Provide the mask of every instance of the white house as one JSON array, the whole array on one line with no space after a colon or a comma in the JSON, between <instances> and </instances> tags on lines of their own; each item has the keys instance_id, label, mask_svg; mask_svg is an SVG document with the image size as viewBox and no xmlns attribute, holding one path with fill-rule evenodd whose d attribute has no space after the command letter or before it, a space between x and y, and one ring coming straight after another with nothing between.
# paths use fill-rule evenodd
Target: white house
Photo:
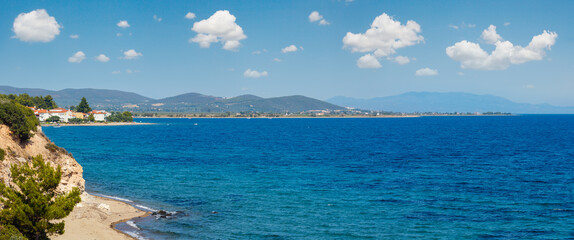
<instances>
[{"instance_id":1,"label":"white house","mask_svg":"<svg viewBox=\"0 0 574 240\"><path fill-rule=\"evenodd\" d=\"M43 122L44 121L53 116L57 116L59 117L61 122L68 122L70 118L74 118L76 117L72 111L62 108L56 108L51 110L39 109L31 108L38 119Z\"/></svg>"},{"instance_id":2,"label":"white house","mask_svg":"<svg viewBox=\"0 0 574 240\"><path fill-rule=\"evenodd\" d=\"M38 110L34 110L35 115L37 116L40 121L45 121L50 117L50 113L47 111L49 110L39 109Z\"/></svg>"},{"instance_id":3,"label":"white house","mask_svg":"<svg viewBox=\"0 0 574 240\"><path fill-rule=\"evenodd\" d=\"M61 122L68 122L70 118L75 118L75 117L71 110L69 110L62 108L54 108L56 109L48 110L50 116L57 116L59 117Z\"/></svg>"},{"instance_id":4,"label":"white house","mask_svg":"<svg viewBox=\"0 0 574 240\"><path fill-rule=\"evenodd\" d=\"M102 110L94 110L88 113L94 116L94 120L97 121L106 121L106 117L110 116L112 114Z\"/></svg>"}]
</instances>

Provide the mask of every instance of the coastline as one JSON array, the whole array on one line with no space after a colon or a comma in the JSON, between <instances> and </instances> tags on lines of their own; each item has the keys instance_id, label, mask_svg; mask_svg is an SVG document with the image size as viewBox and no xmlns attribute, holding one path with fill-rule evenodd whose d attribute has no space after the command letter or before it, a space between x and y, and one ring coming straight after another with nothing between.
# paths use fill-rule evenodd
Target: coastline
<instances>
[{"instance_id":1,"label":"coastline","mask_svg":"<svg viewBox=\"0 0 574 240\"><path fill-rule=\"evenodd\" d=\"M229 117L208 116L202 117L165 117L161 116L149 117L134 117L134 119L276 119L274 118L281 119L327 119L350 118L412 118L421 117L421 115L384 115L379 116L313 116L315 117L309 116L289 116L269 117L265 116L255 117L244 117L246 116L236 117L235 116Z\"/></svg>"},{"instance_id":2,"label":"coastline","mask_svg":"<svg viewBox=\"0 0 574 240\"><path fill-rule=\"evenodd\" d=\"M154 125L155 123L132 122L131 122L100 122L96 123L92 123L72 124L67 123L61 124L42 124L42 127L68 127L89 126L121 126L142 125Z\"/></svg>"},{"instance_id":3,"label":"coastline","mask_svg":"<svg viewBox=\"0 0 574 240\"><path fill-rule=\"evenodd\" d=\"M85 192L81 195L82 201L76 205L73 211L64 219L65 223L65 234L52 236L51 239L60 240L91 239L103 240L108 239L137 239L132 236L115 228L115 225L124 222L134 219L148 217L151 213L136 208L128 203L118 200L89 194Z\"/></svg>"}]
</instances>

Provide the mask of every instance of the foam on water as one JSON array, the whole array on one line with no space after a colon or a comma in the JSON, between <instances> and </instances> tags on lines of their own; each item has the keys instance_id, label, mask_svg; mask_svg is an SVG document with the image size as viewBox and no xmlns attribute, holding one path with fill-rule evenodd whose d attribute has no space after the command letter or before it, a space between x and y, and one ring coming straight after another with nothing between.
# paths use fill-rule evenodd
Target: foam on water
<instances>
[{"instance_id":1,"label":"foam on water","mask_svg":"<svg viewBox=\"0 0 574 240\"><path fill-rule=\"evenodd\" d=\"M148 239L140 235L140 233L132 231L125 231L125 233L134 238L140 240L148 240Z\"/></svg>"},{"instance_id":2,"label":"foam on water","mask_svg":"<svg viewBox=\"0 0 574 240\"><path fill-rule=\"evenodd\" d=\"M134 222L130 220L131 221L126 221L126 224L138 230L141 230Z\"/></svg>"},{"instance_id":3,"label":"foam on water","mask_svg":"<svg viewBox=\"0 0 574 240\"><path fill-rule=\"evenodd\" d=\"M99 196L106 198L122 201L122 202L133 203L133 201L125 198L123 198L112 196L101 194L93 194Z\"/></svg>"},{"instance_id":4,"label":"foam on water","mask_svg":"<svg viewBox=\"0 0 574 240\"><path fill-rule=\"evenodd\" d=\"M159 210L157 210L143 205L135 204L134 206L142 210L150 212L155 212Z\"/></svg>"}]
</instances>

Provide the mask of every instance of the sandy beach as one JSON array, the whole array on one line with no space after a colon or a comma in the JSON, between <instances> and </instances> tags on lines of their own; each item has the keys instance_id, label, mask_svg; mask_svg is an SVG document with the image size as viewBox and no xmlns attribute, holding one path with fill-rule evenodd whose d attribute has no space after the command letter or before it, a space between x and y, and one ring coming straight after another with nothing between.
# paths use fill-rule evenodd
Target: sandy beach
<instances>
[{"instance_id":1,"label":"sandy beach","mask_svg":"<svg viewBox=\"0 0 574 240\"><path fill-rule=\"evenodd\" d=\"M115 200L92 195L84 192L82 195L82 202L76 205L74 209L68 217L64 218L65 224L65 233L61 235L52 236L51 239L62 240L75 240L79 239L92 240L125 239L135 239L113 228L113 226L117 223L138 217L145 217L150 213L139 210L128 204L120 201Z\"/></svg>"}]
</instances>

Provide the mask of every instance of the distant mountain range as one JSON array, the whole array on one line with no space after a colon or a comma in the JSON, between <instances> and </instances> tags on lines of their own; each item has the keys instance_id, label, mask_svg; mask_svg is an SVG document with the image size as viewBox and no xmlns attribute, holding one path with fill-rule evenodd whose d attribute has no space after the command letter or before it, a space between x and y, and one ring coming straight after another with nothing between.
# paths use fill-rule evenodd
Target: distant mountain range
<instances>
[{"instance_id":1,"label":"distant mountain range","mask_svg":"<svg viewBox=\"0 0 574 240\"><path fill-rule=\"evenodd\" d=\"M32 96L42 96L51 95L59 106L63 107L68 106L74 106L78 105L82 97L86 97L91 106L101 107L103 108L113 106L120 106L131 103L141 103L154 101L154 99L150 98L134 93L115 90L91 89L67 89L56 91L34 88L18 88L7 86L0 86L0 94L19 94L26 93Z\"/></svg>"},{"instance_id":2,"label":"distant mountain range","mask_svg":"<svg viewBox=\"0 0 574 240\"><path fill-rule=\"evenodd\" d=\"M398 112L436 112L449 113L460 112L464 113L471 112L477 112L481 113L488 112L495 112L543 114L574 114L574 107L559 107L546 104L537 104L519 103L513 102L504 98L491 95L479 95L456 92L445 93L429 92L410 92L393 96L366 99L362 99L337 96L326 101L340 106L351 107L368 110L376 110Z\"/></svg>"},{"instance_id":3,"label":"distant mountain range","mask_svg":"<svg viewBox=\"0 0 574 240\"><path fill-rule=\"evenodd\" d=\"M413 113L438 112L443 113L466 112L493 112L555 114L574 114L574 107L560 107L544 104L516 103L501 97L490 95L479 95L455 92L446 93L428 92L410 92L393 96L365 99L352 98L339 96L323 101L299 95L269 98L264 98L253 95L243 95L231 98L216 97L195 93L188 93L161 99L154 99L134 93L115 90L93 89L67 89L56 91L34 88L18 88L7 86L0 86L0 94L19 94L26 93L32 96L42 96L51 95L59 106L64 107L77 105L82 97L86 97L92 108L114 111L161 112L200 112L207 113L230 112L234 113L241 112L284 113L295 113L313 110L343 110L347 107L366 110Z\"/></svg>"},{"instance_id":4,"label":"distant mountain range","mask_svg":"<svg viewBox=\"0 0 574 240\"><path fill-rule=\"evenodd\" d=\"M56 91L32 88L18 88L7 86L0 86L0 94L19 94L26 93L32 96L42 96L51 95L60 107L74 106L78 104L83 96L85 97L92 108L113 111L176 112L202 112L206 113L229 112L244 112L281 113L295 113L313 110L343 110L344 108L333 104L300 95L270 98L264 98L252 95L243 95L231 98L226 98L210 96L197 93L188 93L161 99L154 99L134 93L115 90L91 89L67 89Z\"/></svg>"}]
</instances>

